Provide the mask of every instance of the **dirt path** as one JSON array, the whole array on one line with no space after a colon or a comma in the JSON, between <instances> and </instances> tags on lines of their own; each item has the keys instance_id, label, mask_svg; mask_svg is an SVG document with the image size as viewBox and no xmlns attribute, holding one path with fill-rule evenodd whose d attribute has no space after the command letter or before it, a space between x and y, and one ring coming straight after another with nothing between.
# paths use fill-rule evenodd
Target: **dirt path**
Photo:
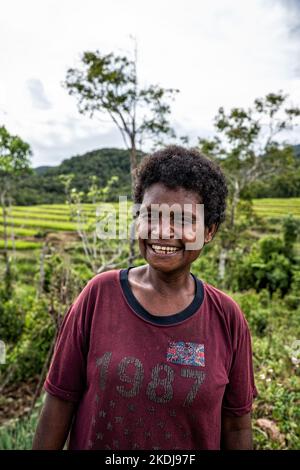
<instances>
[{"instance_id":1,"label":"dirt path","mask_svg":"<svg viewBox=\"0 0 300 470\"><path fill-rule=\"evenodd\" d=\"M30 411L31 406L37 384L39 377L25 383L20 383L17 387L11 386L6 389L1 393L0 400L0 426L14 419L18 419L25 414Z\"/></svg>"}]
</instances>

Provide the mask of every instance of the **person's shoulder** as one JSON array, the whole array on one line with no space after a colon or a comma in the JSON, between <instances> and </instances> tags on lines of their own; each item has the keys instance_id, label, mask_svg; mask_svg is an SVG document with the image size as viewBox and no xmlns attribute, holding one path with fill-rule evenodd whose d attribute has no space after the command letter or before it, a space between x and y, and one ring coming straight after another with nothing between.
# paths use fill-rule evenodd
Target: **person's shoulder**
<instances>
[{"instance_id":1,"label":"person's shoulder","mask_svg":"<svg viewBox=\"0 0 300 470\"><path fill-rule=\"evenodd\" d=\"M107 287L113 288L118 282L121 269L113 269L108 271L107 271L97 274L92 278L90 280L87 285L88 285L90 290L92 290L92 291L101 289Z\"/></svg>"},{"instance_id":2,"label":"person's shoulder","mask_svg":"<svg viewBox=\"0 0 300 470\"><path fill-rule=\"evenodd\" d=\"M107 271L97 274L89 280L79 294L74 300L69 311L69 315L77 317L80 316L88 318L92 316L96 305L99 300L110 298L117 289L118 285L117 286L120 269L112 269L114 270Z\"/></svg>"},{"instance_id":3,"label":"person's shoulder","mask_svg":"<svg viewBox=\"0 0 300 470\"><path fill-rule=\"evenodd\" d=\"M236 323L248 325L246 319L239 305L231 296L220 289L206 282L203 282L208 303L211 305L213 305L224 318L231 323Z\"/></svg>"}]
</instances>

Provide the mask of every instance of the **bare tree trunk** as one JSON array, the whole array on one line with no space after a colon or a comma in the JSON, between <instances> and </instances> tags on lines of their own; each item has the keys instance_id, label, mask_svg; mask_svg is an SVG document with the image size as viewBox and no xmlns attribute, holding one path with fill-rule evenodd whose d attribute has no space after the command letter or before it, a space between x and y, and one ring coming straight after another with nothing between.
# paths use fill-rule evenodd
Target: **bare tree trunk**
<instances>
[{"instance_id":1,"label":"bare tree trunk","mask_svg":"<svg viewBox=\"0 0 300 470\"><path fill-rule=\"evenodd\" d=\"M130 157L131 179L131 185L132 199L134 202L134 195L136 178L135 171L137 167L137 157L135 143L136 142L132 141L132 146L130 150ZM133 218L132 225L130 230L129 251L129 264L132 265L134 261L135 257L135 239L134 234L135 232L134 228L136 216L135 211L133 211L132 214Z\"/></svg>"},{"instance_id":2,"label":"bare tree trunk","mask_svg":"<svg viewBox=\"0 0 300 470\"><path fill-rule=\"evenodd\" d=\"M218 275L219 278L221 282L224 280L225 276L226 268L227 250L223 247L221 247L221 250L219 258Z\"/></svg>"},{"instance_id":3,"label":"bare tree trunk","mask_svg":"<svg viewBox=\"0 0 300 470\"><path fill-rule=\"evenodd\" d=\"M9 295L11 290L11 273L10 260L8 246L8 226L7 217L6 196L5 198L6 191L2 191L1 196L2 215L3 219L3 228L4 248L4 252L5 272L5 276L6 294Z\"/></svg>"},{"instance_id":4,"label":"bare tree trunk","mask_svg":"<svg viewBox=\"0 0 300 470\"><path fill-rule=\"evenodd\" d=\"M224 287L224 282L226 271L226 263L230 249L232 248L230 241L221 241L221 248L219 257L218 272L218 277L220 281L221 287ZM236 217L236 213L237 207L240 197L240 186L239 182L236 178L234 181L234 188L231 206L230 211L230 221L229 232L233 231Z\"/></svg>"},{"instance_id":5,"label":"bare tree trunk","mask_svg":"<svg viewBox=\"0 0 300 470\"><path fill-rule=\"evenodd\" d=\"M12 246L13 262L15 266L16 258L16 247L15 238L14 225L14 221L12 213L12 202L10 197L9 199L9 207L10 225L11 232L10 237L12 242Z\"/></svg>"},{"instance_id":6,"label":"bare tree trunk","mask_svg":"<svg viewBox=\"0 0 300 470\"><path fill-rule=\"evenodd\" d=\"M57 337L57 331L53 339L45 361L43 365L42 370L39 377L39 381L36 387L33 399L32 400L31 406L29 411L28 412L28 417L32 414L35 404L39 396L43 386L43 384L45 380L46 374L50 364L50 360L51 360L55 345Z\"/></svg>"},{"instance_id":7,"label":"bare tree trunk","mask_svg":"<svg viewBox=\"0 0 300 470\"><path fill-rule=\"evenodd\" d=\"M230 223L231 227L234 227L236 210L240 195L240 188L239 183L236 179L234 185L234 190L232 203L231 210Z\"/></svg>"},{"instance_id":8,"label":"bare tree trunk","mask_svg":"<svg viewBox=\"0 0 300 470\"><path fill-rule=\"evenodd\" d=\"M40 254L40 278L38 290L38 294L39 296L44 292L45 286L45 258L48 247L47 246L47 242L44 243L46 244L44 244Z\"/></svg>"}]
</instances>

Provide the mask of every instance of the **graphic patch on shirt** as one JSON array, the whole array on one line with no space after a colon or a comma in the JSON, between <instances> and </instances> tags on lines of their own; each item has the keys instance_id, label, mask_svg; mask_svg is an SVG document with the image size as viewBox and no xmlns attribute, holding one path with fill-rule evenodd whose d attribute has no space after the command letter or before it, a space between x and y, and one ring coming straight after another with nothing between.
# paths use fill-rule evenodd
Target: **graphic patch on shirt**
<instances>
[{"instance_id":1,"label":"graphic patch on shirt","mask_svg":"<svg viewBox=\"0 0 300 470\"><path fill-rule=\"evenodd\" d=\"M205 367L204 344L200 344L180 341L181 342L175 342L171 341L168 348L167 355L167 361L177 364L189 365L200 366Z\"/></svg>"}]
</instances>

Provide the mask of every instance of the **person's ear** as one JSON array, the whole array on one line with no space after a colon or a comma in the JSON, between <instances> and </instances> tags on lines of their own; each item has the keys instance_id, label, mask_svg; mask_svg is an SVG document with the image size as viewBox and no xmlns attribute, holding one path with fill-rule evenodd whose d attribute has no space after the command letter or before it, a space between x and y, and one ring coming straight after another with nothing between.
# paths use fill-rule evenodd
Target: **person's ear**
<instances>
[{"instance_id":1,"label":"person's ear","mask_svg":"<svg viewBox=\"0 0 300 470\"><path fill-rule=\"evenodd\" d=\"M210 242L213 238L217 230L217 224L213 224L209 227L205 227L204 240L204 244L206 244Z\"/></svg>"}]
</instances>

